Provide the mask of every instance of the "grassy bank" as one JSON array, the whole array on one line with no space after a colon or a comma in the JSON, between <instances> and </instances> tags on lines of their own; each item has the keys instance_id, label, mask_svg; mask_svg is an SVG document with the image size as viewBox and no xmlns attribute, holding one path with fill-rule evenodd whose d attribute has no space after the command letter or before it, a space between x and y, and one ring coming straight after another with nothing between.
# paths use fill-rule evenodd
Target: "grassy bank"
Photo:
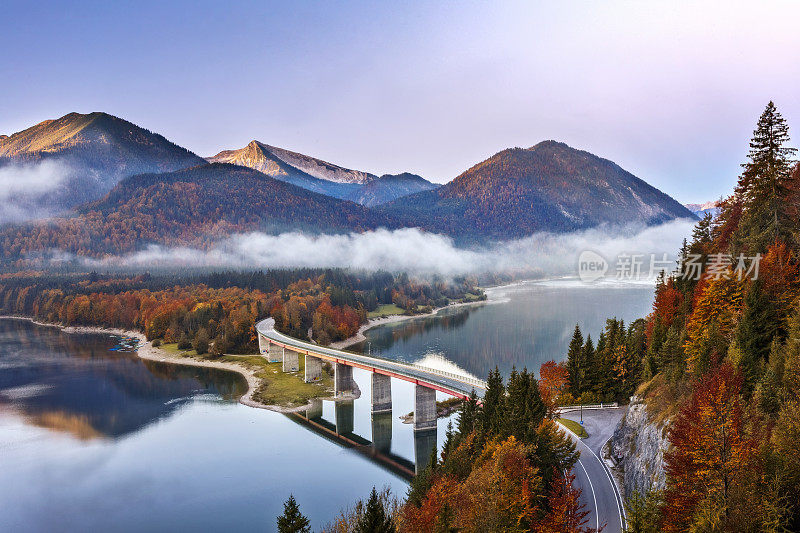
<instances>
[{"instance_id":1,"label":"grassy bank","mask_svg":"<svg viewBox=\"0 0 800 533\"><path fill-rule=\"evenodd\" d=\"M570 419L562 418L558 418L557 421L581 438L586 438L589 436L584 427L578 422L574 421Z\"/></svg>"},{"instance_id":2,"label":"grassy bank","mask_svg":"<svg viewBox=\"0 0 800 533\"><path fill-rule=\"evenodd\" d=\"M160 348L174 355L184 357L203 360L210 360L238 364L246 367L254 371L255 376L261 380L261 384L255 391L252 396L255 401L268 405L276 405L286 407L304 405L313 399L332 396L333 380L331 373L324 366L321 380L314 383L304 383L304 357L299 357L299 370L295 372L283 373L281 362L271 363L259 355L226 355L218 358L214 358L208 355L198 356L194 350L179 350L176 344L164 344Z\"/></svg>"},{"instance_id":3,"label":"grassy bank","mask_svg":"<svg viewBox=\"0 0 800 533\"><path fill-rule=\"evenodd\" d=\"M394 304L384 304L380 306L376 310L368 312L368 318L381 318L394 315L403 315L406 311Z\"/></svg>"}]
</instances>

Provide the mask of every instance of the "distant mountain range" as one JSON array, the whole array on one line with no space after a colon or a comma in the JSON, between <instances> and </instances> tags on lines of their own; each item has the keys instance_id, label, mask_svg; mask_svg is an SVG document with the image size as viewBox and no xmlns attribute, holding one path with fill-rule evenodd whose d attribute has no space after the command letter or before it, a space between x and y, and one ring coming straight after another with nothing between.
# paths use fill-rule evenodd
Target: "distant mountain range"
<instances>
[{"instance_id":1,"label":"distant mountain range","mask_svg":"<svg viewBox=\"0 0 800 533\"><path fill-rule=\"evenodd\" d=\"M249 167L264 173L276 179L296 185L305 189L341 199L347 199L363 205L373 206L393 200L405 195L438 187L418 176L407 174L378 177L370 173L348 169L316 158L272 146L253 140L246 147L236 150L227 150L207 159L211 162L222 162Z\"/></svg>"},{"instance_id":2,"label":"distant mountain range","mask_svg":"<svg viewBox=\"0 0 800 533\"><path fill-rule=\"evenodd\" d=\"M406 225L420 226L428 230L461 237L504 239L523 237L538 231L564 232L607 224L656 224L678 218L695 218L692 213L676 201L610 161L555 141L545 141L527 149L517 148L504 150L471 168L441 188L403 197L378 209Z\"/></svg>"},{"instance_id":3,"label":"distant mountain range","mask_svg":"<svg viewBox=\"0 0 800 533\"><path fill-rule=\"evenodd\" d=\"M716 216L721 210L718 206L719 201L710 201L700 204L685 204L685 207L691 211L697 217L701 218L707 214L711 214L712 216Z\"/></svg>"},{"instance_id":4,"label":"distant mountain range","mask_svg":"<svg viewBox=\"0 0 800 533\"><path fill-rule=\"evenodd\" d=\"M344 232L386 228L414 227L455 237L460 242L513 239L541 231L564 232L607 224L655 224L677 218L694 218L691 211L610 161L554 141L545 141L527 149L506 149L476 165L442 187L409 173L381 176L345 168L315 158L254 141L241 149L221 152L207 161L156 134L105 113L70 114L57 120L47 121L10 136L0 136L0 173L10 168L18 180L30 180L29 174L13 172L25 165L54 162L68 169L68 178L42 196L41 202L72 212L37 223L8 224L0 228L0 252L7 261L56 250L95 256L132 251L150 243L203 246L232 233L257 230L275 233L290 230L321 232ZM18 200L12 195L6 205Z\"/></svg>"}]
</instances>

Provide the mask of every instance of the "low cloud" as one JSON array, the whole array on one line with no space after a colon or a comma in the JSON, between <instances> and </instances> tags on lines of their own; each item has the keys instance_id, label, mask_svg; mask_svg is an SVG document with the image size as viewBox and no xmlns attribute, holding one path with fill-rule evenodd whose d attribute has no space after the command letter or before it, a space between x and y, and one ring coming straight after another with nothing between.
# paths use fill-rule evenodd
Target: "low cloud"
<instances>
[{"instance_id":1,"label":"low cloud","mask_svg":"<svg viewBox=\"0 0 800 533\"><path fill-rule=\"evenodd\" d=\"M11 222L19 222L50 215L54 206L48 197L60 187L68 179L69 169L62 164L54 161L43 161L38 163L22 164L11 164L0 167L0 223Z\"/></svg>"},{"instance_id":2,"label":"low cloud","mask_svg":"<svg viewBox=\"0 0 800 533\"><path fill-rule=\"evenodd\" d=\"M681 245L682 239L690 233L693 221L677 220L658 226L641 228L599 228L568 234L538 233L523 239L496 243L478 248L464 248L457 246L451 238L414 229L382 230L342 235L312 235L296 232L273 235L254 233L235 235L206 250L183 247L173 248L155 245L129 255L98 260L81 259L90 267L150 269L160 267L260 268L333 267L373 270L380 269L449 276L493 272L521 272L568 276L576 274L579 254L587 249L601 254L612 263L621 254L655 254L659 257L666 253L673 257Z\"/></svg>"}]
</instances>

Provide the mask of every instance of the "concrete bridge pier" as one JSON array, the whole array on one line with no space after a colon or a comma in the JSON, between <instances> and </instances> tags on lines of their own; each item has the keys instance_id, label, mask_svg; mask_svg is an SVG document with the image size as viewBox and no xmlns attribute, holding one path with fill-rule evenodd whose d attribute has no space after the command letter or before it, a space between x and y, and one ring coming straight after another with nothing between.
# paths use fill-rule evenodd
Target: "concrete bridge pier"
<instances>
[{"instance_id":1,"label":"concrete bridge pier","mask_svg":"<svg viewBox=\"0 0 800 533\"><path fill-rule=\"evenodd\" d=\"M260 334L257 335L258 338L259 352L262 355L267 356L269 351L270 342L267 338Z\"/></svg>"},{"instance_id":2,"label":"concrete bridge pier","mask_svg":"<svg viewBox=\"0 0 800 533\"><path fill-rule=\"evenodd\" d=\"M299 353L295 351L288 349L284 349L283 352L282 368L283 372L295 372L299 371Z\"/></svg>"},{"instance_id":3,"label":"concrete bridge pier","mask_svg":"<svg viewBox=\"0 0 800 533\"><path fill-rule=\"evenodd\" d=\"M415 453L415 474L418 474L426 468L430 462L431 456L433 452L437 447L437 431L435 426L433 429L422 431L414 431Z\"/></svg>"},{"instance_id":4,"label":"concrete bridge pier","mask_svg":"<svg viewBox=\"0 0 800 533\"><path fill-rule=\"evenodd\" d=\"M282 362L284 354L284 348L274 343L270 342L268 349L268 362Z\"/></svg>"},{"instance_id":5,"label":"concrete bridge pier","mask_svg":"<svg viewBox=\"0 0 800 533\"><path fill-rule=\"evenodd\" d=\"M391 378L385 375L373 372L371 376L372 402L372 413L383 413L387 412L391 413L392 409L391 382Z\"/></svg>"},{"instance_id":6,"label":"concrete bridge pier","mask_svg":"<svg viewBox=\"0 0 800 533\"><path fill-rule=\"evenodd\" d=\"M383 412L381 413L373 412L372 417L372 445L375 450L379 452L387 453L391 450L392 432L392 416L391 412Z\"/></svg>"},{"instance_id":7,"label":"concrete bridge pier","mask_svg":"<svg viewBox=\"0 0 800 533\"><path fill-rule=\"evenodd\" d=\"M352 434L354 429L354 403L351 399L350 401L340 401L334 402L335 406L335 414L336 434L341 435Z\"/></svg>"},{"instance_id":8,"label":"concrete bridge pier","mask_svg":"<svg viewBox=\"0 0 800 533\"><path fill-rule=\"evenodd\" d=\"M316 399L311 400L311 404L305 413L308 420L313 420L317 419L322 418L323 412L323 405L322 400Z\"/></svg>"},{"instance_id":9,"label":"concrete bridge pier","mask_svg":"<svg viewBox=\"0 0 800 533\"><path fill-rule=\"evenodd\" d=\"M425 431L437 428L437 418L436 395L435 389L430 388L420 385L415 385L415 392L414 427L414 431Z\"/></svg>"},{"instance_id":10,"label":"concrete bridge pier","mask_svg":"<svg viewBox=\"0 0 800 533\"><path fill-rule=\"evenodd\" d=\"M322 371L322 359L306 354L305 356L304 375L304 381L307 383L318 381L321 379Z\"/></svg>"},{"instance_id":11,"label":"concrete bridge pier","mask_svg":"<svg viewBox=\"0 0 800 533\"><path fill-rule=\"evenodd\" d=\"M336 362L335 364L334 377L334 388L335 396L338 396L346 392L350 392L354 390L353 369L351 366Z\"/></svg>"}]
</instances>

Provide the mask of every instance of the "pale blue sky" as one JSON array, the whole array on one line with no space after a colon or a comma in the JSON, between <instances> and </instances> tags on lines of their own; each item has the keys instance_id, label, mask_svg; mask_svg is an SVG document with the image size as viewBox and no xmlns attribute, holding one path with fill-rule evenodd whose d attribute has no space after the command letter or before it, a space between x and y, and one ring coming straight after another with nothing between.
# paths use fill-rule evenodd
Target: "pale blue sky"
<instances>
[{"instance_id":1,"label":"pale blue sky","mask_svg":"<svg viewBox=\"0 0 800 533\"><path fill-rule=\"evenodd\" d=\"M39 121L72 112L106 111L151 129L203 156L244 145L253 138L354 168L377 173L411 171L437 182L448 181L473 164L508 146L529 146L550 137L606 157L683 202L711 200L731 190L756 120L767 101L773 98L800 141L800 6L798 2L718 3L659 2L145 2L23 2L5 0L0 18L0 133L12 133Z\"/></svg>"}]
</instances>

